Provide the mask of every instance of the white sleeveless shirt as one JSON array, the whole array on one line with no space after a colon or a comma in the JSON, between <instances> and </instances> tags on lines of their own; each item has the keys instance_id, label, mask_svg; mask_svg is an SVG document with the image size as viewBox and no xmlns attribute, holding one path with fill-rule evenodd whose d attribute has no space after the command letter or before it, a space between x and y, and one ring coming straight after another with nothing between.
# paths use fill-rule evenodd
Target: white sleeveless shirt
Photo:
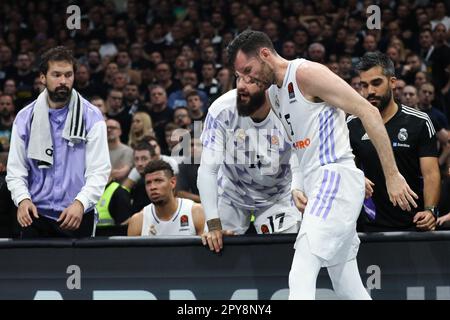
<instances>
[{"instance_id":1,"label":"white sleeveless shirt","mask_svg":"<svg viewBox=\"0 0 450 320\"><path fill-rule=\"evenodd\" d=\"M161 220L157 217L154 204L147 205L143 210L143 220L141 234L143 236L182 235L196 235L196 231L193 219L192 212L193 201L189 199L177 198L178 207L176 211L173 215L170 220L165 221Z\"/></svg>"},{"instance_id":2,"label":"white sleeveless shirt","mask_svg":"<svg viewBox=\"0 0 450 320\"><path fill-rule=\"evenodd\" d=\"M273 84L268 91L273 110L280 119L287 133L290 137L298 158L300 168L305 178L320 167L330 164L337 163L352 167L356 167L353 160L354 156L350 146L348 129L346 124L345 113L344 111L328 104L325 102L315 103L308 100L301 94L296 79L296 72L298 67L308 60L302 59L290 60L281 89Z\"/></svg>"}]
</instances>

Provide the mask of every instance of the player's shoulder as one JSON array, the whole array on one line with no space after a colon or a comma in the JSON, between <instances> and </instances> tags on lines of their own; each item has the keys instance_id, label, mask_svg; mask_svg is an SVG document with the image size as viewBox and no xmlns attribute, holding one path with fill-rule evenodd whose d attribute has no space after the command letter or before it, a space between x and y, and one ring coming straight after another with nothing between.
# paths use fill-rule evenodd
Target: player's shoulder
<instances>
[{"instance_id":1,"label":"player's shoulder","mask_svg":"<svg viewBox=\"0 0 450 320\"><path fill-rule=\"evenodd\" d=\"M402 116L408 118L408 123L412 124L410 125L427 124L432 125L432 122L430 118L427 113L421 111L407 106L405 105L401 105L401 111Z\"/></svg>"},{"instance_id":2,"label":"player's shoulder","mask_svg":"<svg viewBox=\"0 0 450 320\"><path fill-rule=\"evenodd\" d=\"M362 126L362 122L361 122L360 118L354 115L350 115L346 118L346 122L349 129L358 127Z\"/></svg>"},{"instance_id":3,"label":"player's shoulder","mask_svg":"<svg viewBox=\"0 0 450 320\"><path fill-rule=\"evenodd\" d=\"M236 89L232 89L219 97L212 103L208 110L208 115L212 116L212 117L216 118L221 115L225 115L229 113L230 111L235 114L237 91Z\"/></svg>"}]
</instances>

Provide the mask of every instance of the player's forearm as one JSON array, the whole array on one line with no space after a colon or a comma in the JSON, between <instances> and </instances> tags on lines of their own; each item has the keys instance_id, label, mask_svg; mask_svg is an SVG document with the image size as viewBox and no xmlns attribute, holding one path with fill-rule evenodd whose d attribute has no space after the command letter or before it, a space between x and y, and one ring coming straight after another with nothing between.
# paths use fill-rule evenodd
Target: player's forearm
<instances>
[{"instance_id":1,"label":"player's forearm","mask_svg":"<svg viewBox=\"0 0 450 320\"><path fill-rule=\"evenodd\" d=\"M439 202L440 194L440 173L438 169L424 175L423 176L424 186L423 190L424 202L424 207L431 206L437 206Z\"/></svg>"},{"instance_id":2,"label":"player's forearm","mask_svg":"<svg viewBox=\"0 0 450 320\"><path fill-rule=\"evenodd\" d=\"M205 212L206 221L219 218L218 211L217 203L218 197L217 176L217 172L214 172L210 166L203 164L199 166L198 174L197 185L200 195L201 202Z\"/></svg>"},{"instance_id":3,"label":"player's forearm","mask_svg":"<svg viewBox=\"0 0 450 320\"><path fill-rule=\"evenodd\" d=\"M395 160L390 140L385 127L383 123L382 119L377 109L371 108L360 118L368 135L374 146L376 150L381 163L386 180L391 176L399 172Z\"/></svg>"},{"instance_id":4,"label":"player's forearm","mask_svg":"<svg viewBox=\"0 0 450 320\"><path fill-rule=\"evenodd\" d=\"M183 191L181 190L177 192L177 193L180 198L184 198L189 199L195 202L200 203L200 196L187 191Z\"/></svg>"}]
</instances>

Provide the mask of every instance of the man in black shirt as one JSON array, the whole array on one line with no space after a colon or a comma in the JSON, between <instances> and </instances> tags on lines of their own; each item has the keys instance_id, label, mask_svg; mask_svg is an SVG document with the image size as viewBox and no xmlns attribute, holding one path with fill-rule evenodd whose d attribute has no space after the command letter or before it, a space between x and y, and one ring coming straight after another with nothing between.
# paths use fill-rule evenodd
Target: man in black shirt
<instances>
[{"instance_id":1,"label":"man in black shirt","mask_svg":"<svg viewBox=\"0 0 450 320\"><path fill-rule=\"evenodd\" d=\"M391 204L385 186L385 178L375 149L359 119L351 115L347 120L350 134L350 140L353 151L366 176L366 200L364 206L368 220L364 223L364 231L435 230L435 209L439 201L440 191L440 175L437 158L436 135L430 118L424 113L395 102L393 98L393 89L395 85L394 66L392 61L385 55L378 52L364 54L358 67L360 71L362 92L363 96L379 109L392 144L397 166L411 188L419 196L418 207L409 212Z\"/></svg>"}]
</instances>

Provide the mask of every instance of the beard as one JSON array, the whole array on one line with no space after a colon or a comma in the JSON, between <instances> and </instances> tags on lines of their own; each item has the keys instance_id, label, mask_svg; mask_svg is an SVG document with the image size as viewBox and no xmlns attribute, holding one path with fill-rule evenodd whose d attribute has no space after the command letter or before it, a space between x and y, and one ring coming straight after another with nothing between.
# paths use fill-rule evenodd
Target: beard
<instances>
[{"instance_id":1,"label":"beard","mask_svg":"<svg viewBox=\"0 0 450 320\"><path fill-rule=\"evenodd\" d=\"M54 102L67 102L70 98L72 92L72 88L69 88L65 86L59 86L53 91L52 91L48 88L47 87L49 99Z\"/></svg>"},{"instance_id":2,"label":"beard","mask_svg":"<svg viewBox=\"0 0 450 320\"><path fill-rule=\"evenodd\" d=\"M392 98L392 90L388 89L385 95L381 96L377 96L373 94L369 95L366 100L375 99L375 102L371 102L372 105L378 108L380 112L384 111L389 104Z\"/></svg>"},{"instance_id":3,"label":"beard","mask_svg":"<svg viewBox=\"0 0 450 320\"><path fill-rule=\"evenodd\" d=\"M253 94L248 94L248 100L249 101L245 102L241 99L241 96L238 91L237 98L237 110L239 115L245 117L249 116L258 110L263 107L265 100L265 91L261 90L252 95Z\"/></svg>"}]
</instances>

